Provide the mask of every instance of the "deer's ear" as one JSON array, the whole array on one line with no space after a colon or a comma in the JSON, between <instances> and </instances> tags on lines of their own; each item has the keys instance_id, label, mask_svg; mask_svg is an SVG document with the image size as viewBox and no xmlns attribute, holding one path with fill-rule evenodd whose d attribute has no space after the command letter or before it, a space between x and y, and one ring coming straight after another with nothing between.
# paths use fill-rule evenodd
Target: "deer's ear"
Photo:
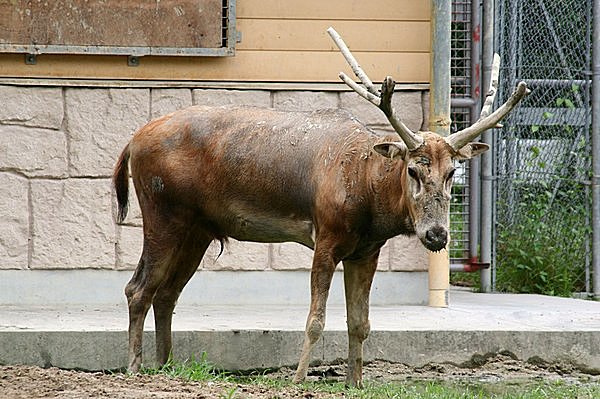
<instances>
[{"instance_id":1,"label":"deer's ear","mask_svg":"<svg viewBox=\"0 0 600 399\"><path fill-rule=\"evenodd\" d=\"M399 157L403 159L407 156L408 150L405 144L400 142L386 142L384 143L380 143L373 146L374 150L378 153L385 157L392 159Z\"/></svg>"},{"instance_id":2,"label":"deer's ear","mask_svg":"<svg viewBox=\"0 0 600 399\"><path fill-rule=\"evenodd\" d=\"M484 143L478 142L471 142L466 145L456 152L455 159L461 160L465 160L470 159L479 155L489 150L489 145Z\"/></svg>"}]
</instances>

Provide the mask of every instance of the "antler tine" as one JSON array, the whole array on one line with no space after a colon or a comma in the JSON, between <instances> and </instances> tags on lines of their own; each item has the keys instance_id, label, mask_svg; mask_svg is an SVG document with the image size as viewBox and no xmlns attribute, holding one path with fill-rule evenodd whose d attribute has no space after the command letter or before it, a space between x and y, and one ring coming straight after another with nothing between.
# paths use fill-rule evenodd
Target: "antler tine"
<instances>
[{"instance_id":1,"label":"antler tine","mask_svg":"<svg viewBox=\"0 0 600 399\"><path fill-rule=\"evenodd\" d=\"M496 95L499 82L500 58L499 54L494 53L493 57L492 68L491 73L490 86L485 98L484 103L481 110L479 119L487 117L491 112Z\"/></svg>"},{"instance_id":2,"label":"antler tine","mask_svg":"<svg viewBox=\"0 0 600 399\"><path fill-rule=\"evenodd\" d=\"M364 85L365 87L360 86L347 76L344 72L340 72L339 77L351 88L359 95L378 107L383 111L392 126L404 142L409 150L413 150L421 146L423 139L419 136L413 133L397 116L394 111L391 101L395 83L392 78L388 76L382 84L381 93L377 89L355 59L339 34L331 27L326 31L337 46L355 74Z\"/></svg>"},{"instance_id":3,"label":"antler tine","mask_svg":"<svg viewBox=\"0 0 600 399\"><path fill-rule=\"evenodd\" d=\"M500 58L498 54L494 54L491 75L490 87L486 96L478 121L472 125L449 136L445 139L451 147L457 151L459 150L486 130L495 127L501 127L498 123L530 92L525 82L520 82L513 92L508 100L492 113L491 110L494 102L498 87L500 63Z\"/></svg>"},{"instance_id":4,"label":"antler tine","mask_svg":"<svg viewBox=\"0 0 600 399\"><path fill-rule=\"evenodd\" d=\"M376 96L380 96L377 90L368 76L362 69L339 34L331 27L327 29L327 32L335 43L346 60L354 73L360 80L364 84L368 91Z\"/></svg>"}]
</instances>

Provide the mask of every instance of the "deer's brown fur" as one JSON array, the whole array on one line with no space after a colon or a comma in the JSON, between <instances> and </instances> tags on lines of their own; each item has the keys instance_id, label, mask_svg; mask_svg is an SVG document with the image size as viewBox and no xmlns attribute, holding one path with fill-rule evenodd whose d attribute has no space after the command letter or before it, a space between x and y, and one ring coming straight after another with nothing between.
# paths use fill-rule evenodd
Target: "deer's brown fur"
<instances>
[{"instance_id":1,"label":"deer's brown fur","mask_svg":"<svg viewBox=\"0 0 600 399\"><path fill-rule=\"evenodd\" d=\"M229 238L262 242L297 242L314 250L311 277L311 304L306 326L306 336L296 376L298 382L306 376L311 350L320 336L325 322L325 306L332 277L337 263L343 262L349 336L348 383L361 386L362 372L362 346L369 333L368 307L370 289L380 249L386 240L397 235L417 235L426 247L435 251L443 249L448 242L448 210L454 157L464 157L451 148L443 138L432 133L420 133L424 144L409 152L396 136L379 136L344 111L288 112L248 107L210 107L196 106L172 113L149 123L138 131L123 151L115 168L114 181L119 207L118 220L123 221L127 212L128 184L128 162L143 217L143 250L137 269L125 289L129 307L129 370L136 372L141 364L143 323L150 306L155 310L157 360L164 364L171 352L171 319L177 298L195 271L211 241Z\"/></svg>"}]
</instances>

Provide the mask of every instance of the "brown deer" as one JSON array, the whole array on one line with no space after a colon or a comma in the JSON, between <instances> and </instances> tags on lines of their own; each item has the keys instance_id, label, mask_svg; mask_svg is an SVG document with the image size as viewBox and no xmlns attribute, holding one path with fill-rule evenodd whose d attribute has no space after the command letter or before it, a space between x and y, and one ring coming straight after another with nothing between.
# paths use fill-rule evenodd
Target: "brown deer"
<instances>
[{"instance_id":1,"label":"brown deer","mask_svg":"<svg viewBox=\"0 0 600 399\"><path fill-rule=\"evenodd\" d=\"M360 68L338 35L330 28L330 34L366 88L360 87L342 73L340 77L356 91L383 111L400 137L378 135L344 111L289 112L249 107L211 107L195 106L174 112L152 121L139 130L121 153L113 177L118 203L118 223L127 215L129 166L143 217L143 250L138 266L125 289L129 310L129 370L136 373L141 366L143 325L150 306L154 308L157 360L166 363L172 349L171 328L173 309L183 288L195 272L209 244L214 240L224 241L228 238L260 242L297 242L314 250L310 283L311 300L301 355L294 381L300 382L306 377L311 351L323 331L328 293L336 265L343 262L349 344L347 384L362 386L363 342L369 334L369 293L380 249L388 239L398 235L417 235L425 247L432 251L444 250L449 240L448 215L454 160L471 158L487 150L487 145L471 141L487 129L494 127L527 93L526 85L521 83L506 103L491 114L495 85L487 99L481 118L473 126L445 138L430 132L413 133L397 117L391 104L395 81L385 78L380 93Z\"/></svg>"}]
</instances>

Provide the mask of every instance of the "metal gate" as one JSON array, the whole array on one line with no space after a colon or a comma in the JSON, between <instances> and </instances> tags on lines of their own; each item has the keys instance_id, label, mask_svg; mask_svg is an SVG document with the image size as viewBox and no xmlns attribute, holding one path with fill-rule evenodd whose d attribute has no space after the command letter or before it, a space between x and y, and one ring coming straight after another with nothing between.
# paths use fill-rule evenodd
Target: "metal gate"
<instances>
[{"instance_id":1,"label":"metal gate","mask_svg":"<svg viewBox=\"0 0 600 399\"><path fill-rule=\"evenodd\" d=\"M468 127L479 115L480 76L479 72L480 44L477 35L479 24L479 2L471 0L454 0L452 4L451 45L451 133ZM454 272L462 270L475 263L473 258L477 253L479 235L478 230L479 216L478 199L479 195L478 168L478 159L469 162L457 163L452 193L452 200L450 209L451 233L450 251L451 267Z\"/></svg>"},{"instance_id":2,"label":"metal gate","mask_svg":"<svg viewBox=\"0 0 600 399\"><path fill-rule=\"evenodd\" d=\"M498 96L499 103L505 101L519 80L525 80L532 90L531 94L504 122L504 128L495 132L494 192L495 196L492 277L494 290L526 291L557 295L570 295L574 292L590 293L591 253L591 194L590 189L591 167L591 92L592 0L496 0L495 46L502 57L501 81Z\"/></svg>"}]
</instances>

